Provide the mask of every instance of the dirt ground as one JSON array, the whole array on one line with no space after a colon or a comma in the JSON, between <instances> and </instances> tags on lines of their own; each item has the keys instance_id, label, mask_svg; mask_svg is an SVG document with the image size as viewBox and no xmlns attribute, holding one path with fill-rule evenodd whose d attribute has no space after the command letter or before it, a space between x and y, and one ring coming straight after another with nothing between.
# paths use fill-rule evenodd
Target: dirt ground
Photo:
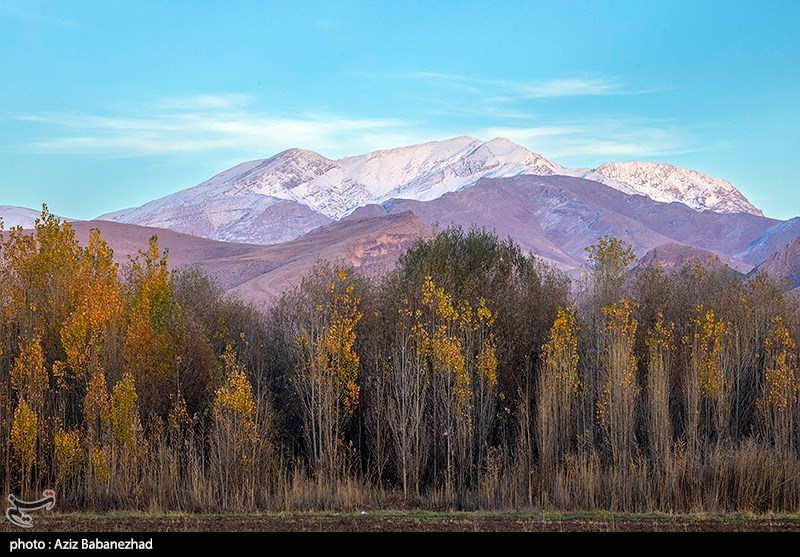
<instances>
[{"instance_id":1,"label":"dirt ground","mask_svg":"<svg viewBox=\"0 0 800 557\"><path fill-rule=\"evenodd\" d=\"M273 516L234 517L93 518L61 516L49 517L36 516L34 520L33 532L122 532L131 531L168 532L172 531L231 532L624 532L800 532L800 520L784 519L700 518L624 519L497 517L408 517L396 516L380 517L358 516L341 517L333 516L279 517ZM14 531L11 525L4 521L0 525L0 531Z\"/></svg>"}]
</instances>

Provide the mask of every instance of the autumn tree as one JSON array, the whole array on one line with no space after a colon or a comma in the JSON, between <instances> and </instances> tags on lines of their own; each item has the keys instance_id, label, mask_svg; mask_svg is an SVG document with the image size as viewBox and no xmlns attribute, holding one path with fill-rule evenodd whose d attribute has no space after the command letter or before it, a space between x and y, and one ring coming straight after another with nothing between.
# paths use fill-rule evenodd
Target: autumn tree
<instances>
[{"instance_id":1,"label":"autumn tree","mask_svg":"<svg viewBox=\"0 0 800 557\"><path fill-rule=\"evenodd\" d=\"M356 327L362 316L359 307L362 298L356 293L352 274L344 268L317 267L313 272L317 287L315 293L309 280L305 280L301 288L302 294L314 296L304 302L309 306L295 323L294 341L296 362L292 382L301 406L304 436L310 462L319 479L339 477L342 471L345 427L352 416L359 402L360 388L358 382L360 359L354 348L356 340ZM309 290L302 292L304 286Z\"/></svg>"},{"instance_id":2,"label":"autumn tree","mask_svg":"<svg viewBox=\"0 0 800 557\"><path fill-rule=\"evenodd\" d=\"M124 363L139 386L142 408L146 418L157 414L165 415L169 407L169 395L178 391L178 361L175 347L181 333L179 320L177 316L178 309L173 302L173 274L168 268L167 252L160 250L157 237L150 238L148 251L140 251L137 257L131 260L128 272L127 297L127 328L124 343Z\"/></svg>"},{"instance_id":3,"label":"autumn tree","mask_svg":"<svg viewBox=\"0 0 800 557\"><path fill-rule=\"evenodd\" d=\"M416 328L417 321L421 316L423 310L411 308L408 298L404 298L396 310L396 318L391 321L393 328L390 340L390 359L386 366L387 424L396 457L397 471L405 496L412 492L419 496L422 477L427 463L431 440L430 429L430 391L431 381L426 358L426 338Z\"/></svg>"},{"instance_id":4,"label":"autumn tree","mask_svg":"<svg viewBox=\"0 0 800 557\"><path fill-rule=\"evenodd\" d=\"M578 372L579 355L578 350L578 330L574 306L560 309L552 327L549 338L543 349L543 361L539 375L537 413L537 439L540 468L540 477L544 488L553 481L567 454L574 448L577 431L576 400L580 393L581 383Z\"/></svg>"},{"instance_id":5,"label":"autumn tree","mask_svg":"<svg viewBox=\"0 0 800 557\"><path fill-rule=\"evenodd\" d=\"M75 383L83 390L96 370L111 363L107 354L109 345L114 340L111 336L119 329L124 307L122 296L122 287L118 276L119 270L109 246L102 240L99 230L93 228L89 234L87 246L81 253L75 272L74 281L78 285L74 308L63 324L60 331L60 339L66 356L63 362L57 362L54 368L60 371L60 380Z\"/></svg>"},{"instance_id":6,"label":"autumn tree","mask_svg":"<svg viewBox=\"0 0 800 557\"><path fill-rule=\"evenodd\" d=\"M628 466L635 444L636 405L640 390L637 378L637 357L634 351L635 339L638 322L632 315L635 303L624 298L619 302L603 309L606 319L606 347L602 362L601 394L598 403L598 414L606 445L609 449L615 465Z\"/></svg>"},{"instance_id":7,"label":"autumn tree","mask_svg":"<svg viewBox=\"0 0 800 557\"><path fill-rule=\"evenodd\" d=\"M797 345L782 318L778 316L773 319L773 325L765 341L765 356L763 386L759 404L761 428L764 436L784 455L792 454L796 445L798 402L800 398L800 377L797 364Z\"/></svg>"},{"instance_id":8,"label":"autumn tree","mask_svg":"<svg viewBox=\"0 0 800 557\"><path fill-rule=\"evenodd\" d=\"M625 296L628 283L628 268L636 259L633 250L627 243L612 236L599 237L594 244L585 248L587 256L588 272L582 278L582 283L578 293L579 321L583 333L580 340L580 348L583 355L583 367L582 374L586 389L585 393L582 426L586 432L593 431L595 422L600 418L596 415L602 397L604 360L607 350L606 343L608 339L607 330L608 321L607 308L614 306Z\"/></svg>"},{"instance_id":9,"label":"autumn tree","mask_svg":"<svg viewBox=\"0 0 800 557\"><path fill-rule=\"evenodd\" d=\"M729 330L726 323L718 319L714 311L699 305L691 321L691 336L688 341L689 349L688 375L684 383L684 392L687 434L690 448L697 448L699 444L699 436L703 433L721 439L725 432L728 416L728 399L729 379L722 356L725 336Z\"/></svg>"},{"instance_id":10,"label":"autumn tree","mask_svg":"<svg viewBox=\"0 0 800 557\"><path fill-rule=\"evenodd\" d=\"M131 373L126 372L114 387L110 399L109 421L110 429L110 452L103 448L95 447L96 450L106 455L110 463L112 478L118 495L129 497L136 497L139 491L142 472L142 463L144 459L146 447L143 436L143 430L140 417L136 381Z\"/></svg>"},{"instance_id":11,"label":"autumn tree","mask_svg":"<svg viewBox=\"0 0 800 557\"><path fill-rule=\"evenodd\" d=\"M663 470L671 455L672 431L672 420L670 412L670 400L672 384L671 377L676 347L675 323L665 321L663 314L659 312L656 323L647 335L646 345L647 351L646 367L647 371L647 431L651 456L654 463Z\"/></svg>"},{"instance_id":12,"label":"autumn tree","mask_svg":"<svg viewBox=\"0 0 800 557\"><path fill-rule=\"evenodd\" d=\"M612 236L603 236L594 244L586 248L587 260L592 272L591 277L594 300L601 307L606 307L617 302L623 295L623 288L627 278L627 268L637 259L631 246Z\"/></svg>"},{"instance_id":13,"label":"autumn tree","mask_svg":"<svg viewBox=\"0 0 800 557\"><path fill-rule=\"evenodd\" d=\"M40 436L39 437L40 420L38 415L33 411L24 398L21 398L14 413L10 433L10 444L16 458L16 462L19 468L19 486L25 494L32 488L33 469L36 462L37 448Z\"/></svg>"},{"instance_id":14,"label":"autumn tree","mask_svg":"<svg viewBox=\"0 0 800 557\"><path fill-rule=\"evenodd\" d=\"M254 471L259 464L257 447L259 431L256 422L256 404L252 387L239 363L232 344L229 344L221 359L224 369L225 383L216 389L212 409L214 423L211 435L211 466L212 480L223 508L234 508L243 502L243 496L254 493Z\"/></svg>"}]
</instances>

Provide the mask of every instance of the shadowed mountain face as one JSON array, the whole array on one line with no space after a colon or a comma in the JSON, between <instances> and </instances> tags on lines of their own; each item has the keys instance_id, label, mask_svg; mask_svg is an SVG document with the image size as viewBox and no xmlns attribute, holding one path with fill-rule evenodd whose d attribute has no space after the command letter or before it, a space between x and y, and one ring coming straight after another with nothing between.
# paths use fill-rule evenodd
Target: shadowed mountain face
<instances>
[{"instance_id":1,"label":"shadowed mountain face","mask_svg":"<svg viewBox=\"0 0 800 557\"><path fill-rule=\"evenodd\" d=\"M385 271L392 267L398 258L416 239L429 235L432 231L410 212L376 218L352 219L345 223L333 223L290 242L268 246L220 242L167 230L105 221L81 221L73 223L77 240L85 245L91 228L97 228L114 251L115 259L123 265L140 250L145 249L151 236L158 235L160 248L169 250L169 261L172 268L200 267L215 278L224 290L237 293L245 300L263 308L286 288L294 284L321 259L346 262L368 273Z\"/></svg>"},{"instance_id":2,"label":"shadowed mountain face","mask_svg":"<svg viewBox=\"0 0 800 557\"><path fill-rule=\"evenodd\" d=\"M657 266L667 270L676 270L681 268L686 265L695 263L703 265L711 264L714 265L727 265L732 267L736 267L742 270L746 268L746 264L741 263L737 263L732 260L723 261L718 255L710 251L696 248L680 244L673 243L662 245L652 249L639 260L638 266Z\"/></svg>"},{"instance_id":3,"label":"shadowed mountain face","mask_svg":"<svg viewBox=\"0 0 800 557\"><path fill-rule=\"evenodd\" d=\"M800 287L800 238L795 238L780 250L776 252L754 270L753 273L762 271L787 282L794 289Z\"/></svg>"},{"instance_id":4,"label":"shadowed mountain face","mask_svg":"<svg viewBox=\"0 0 800 557\"><path fill-rule=\"evenodd\" d=\"M334 160L304 149L288 149L269 158L242 163L215 176L199 185L150 202L141 206L103 215L100 219L169 229L223 241L266 244L288 241L327 223L340 220L359 208L396 199L432 201L448 193L464 191L485 178L504 178L524 175L582 177L590 180L585 183L602 189L601 183L629 195L642 195L661 202L681 202L696 210L763 215L731 183L695 171L670 165L647 162L607 163L594 170L566 168L507 139L497 138L485 142L473 137L462 137L385 150ZM552 251L557 261L564 256Z\"/></svg>"},{"instance_id":5,"label":"shadowed mountain face","mask_svg":"<svg viewBox=\"0 0 800 557\"><path fill-rule=\"evenodd\" d=\"M746 213L729 213L699 212L679 203L661 203L644 196L626 194L593 181L563 176L518 176L504 179L485 179L469 189L444 195L434 201L391 200L380 206L369 206L356 211L352 217L411 211L427 224L444 226L452 223L467 226L474 224L493 230L502 237L511 237L524 248L551 261L564 270L575 269L585 263L585 247L594 243L599 236L612 235L629 243L640 258L657 246L677 243L712 252L744 272L760 263L800 233L800 219L780 221Z\"/></svg>"},{"instance_id":6,"label":"shadowed mountain face","mask_svg":"<svg viewBox=\"0 0 800 557\"><path fill-rule=\"evenodd\" d=\"M260 239L255 243L235 243L225 234L227 213L217 214L205 206L202 188L194 192L199 197L183 200L180 229L188 233L109 221L74 222L78 238L85 242L90 226L99 228L121 262L145 247L151 234L157 233L162 247L170 249L170 263L176 267L199 266L217 278L222 286L262 306L308 271L317 259L341 260L368 271L387 270L416 238L430 234L433 227L453 225L485 227L502 238L510 237L524 249L568 272L580 269L586 262L586 247L608 234L631 244L638 258L672 267L714 256L742 273L758 265L800 286L800 218L783 222L750 213L721 213L695 210L681 203L661 203L643 195L633 195L594 181L562 175L519 175L501 178L482 178L474 185L426 200L394 198L361 207L336 222L295 201L259 196L234 196L241 218L233 223L236 238L246 228L246 236ZM211 226L226 242L201 238ZM163 204L171 215L175 210L174 201L166 198L152 204ZM264 238L278 238L282 243L260 245ZM217 179L231 187L224 173ZM370 169L367 158L359 163Z\"/></svg>"},{"instance_id":7,"label":"shadowed mountain face","mask_svg":"<svg viewBox=\"0 0 800 557\"><path fill-rule=\"evenodd\" d=\"M395 199L362 207L340 221L328 224L291 241L267 246L219 242L170 231L104 221L73 224L83 240L91 226L100 228L120 260L144 247L155 230L163 247L169 248L172 264L178 267L197 265L216 277L222 286L261 306L269 302L287 286L296 282L319 258L340 259L368 271L388 269L416 238L430 234L432 227L453 225L486 227L503 238L511 237L524 249L569 272L580 268L586 261L585 249L603 235L612 235L630 244L637 256L669 266L716 256L733 268L745 273L777 252L793 238L800 236L800 218L784 222L746 213L699 212L679 203L661 203L644 196L626 194L598 183L575 177L526 175L507 178L483 179L472 187L427 201ZM790 261L795 256L793 251L784 257Z\"/></svg>"}]
</instances>

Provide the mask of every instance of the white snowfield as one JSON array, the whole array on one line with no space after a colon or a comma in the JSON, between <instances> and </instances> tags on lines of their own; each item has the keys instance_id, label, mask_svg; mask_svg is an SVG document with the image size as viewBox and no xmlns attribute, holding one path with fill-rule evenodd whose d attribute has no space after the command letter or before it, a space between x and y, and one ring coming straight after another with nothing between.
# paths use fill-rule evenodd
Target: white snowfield
<instances>
[{"instance_id":1,"label":"white snowfield","mask_svg":"<svg viewBox=\"0 0 800 557\"><path fill-rule=\"evenodd\" d=\"M3 205L0 205L0 218L3 222L5 231L18 226L28 229L33 228L36 219L41 216L41 211L39 211L23 207ZM70 219L61 219L65 221Z\"/></svg>"},{"instance_id":2,"label":"white snowfield","mask_svg":"<svg viewBox=\"0 0 800 557\"><path fill-rule=\"evenodd\" d=\"M763 216L762 212L748 201L731 183L699 172L667 164L631 161L624 163L605 163L594 170L585 174L584 178L600 182L626 193L645 195L656 201L665 202L681 202L694 209L728 213L748 213Z\"/></svg>"},{"instance_id":3,"label":"white snowfield","mask_svg":"<svg viewBox=\"0 0 800 557\"><path fill-rule=\"evenodd\" d=\"M431 142L334 160L308 150L290 149L270 158L242 163L196 186L134 208L103 215L100 219L173 229L227 241L266 243L291 239L331 220L338 220L364 205L384 202L394 198L426 201L472 186L482 178L508 177L523 174L577 176L602 183L629 194L642 194L658 201L683 203L698 210L763 214L729 183L691 170L654 163L607 163L592 171L568 169L507 139L497 138L484 142L473 137L463 136L448 140ZM264 232L265 221L275 225Z\"/></svg>"}]
</instances>

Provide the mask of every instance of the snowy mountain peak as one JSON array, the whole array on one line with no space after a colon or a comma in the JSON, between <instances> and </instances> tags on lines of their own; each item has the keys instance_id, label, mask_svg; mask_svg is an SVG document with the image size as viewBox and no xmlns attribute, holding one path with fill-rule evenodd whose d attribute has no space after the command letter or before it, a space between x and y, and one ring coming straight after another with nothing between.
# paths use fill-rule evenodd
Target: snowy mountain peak
<instances>
[{"instance_id":1,"label":"snowy mountain peak","mask_svg":"<svg viewBox=\"0 0 800 557\"><path fill-rule=\"evenodd\" d=\"M204 183L135 208L104 215L101 219L166 228L221 240L264 244L289 240L333 220L339 220L360 207L393 199L434 200L445 194L471 187L483 178L501 178L522 175L560 175L577 176L604 183L625 193L645 195L657 201L679 201L699 210L761 214L730 183L691 170L653 163L607 163L594 170L568 169L505 138L495 138L485 142L470 136L460 136L451 139L389 149L333 160L314 152L298 148L288 149L269 158L242 163L213 177Z\"/></svg>"},{"instance_id":2,"label":"snowy mountain peak","mask_svg":"<svg viewBox=\"0 0 800 557\"><path fill-rule=\"evenodd\" d=\"M26 229L34 228L35 220L41 216L41 211L19 206L0 205L0 218L3 222L4 229L7 230L19 226ZM71 220L69 219L61 219L64 220Z\"/></svg>"},{"instance_id":3,"label":"snowy mountain peak","mask_svg":"<svg viewBox=\"0 0 800 557\"><path fill-rule=\"evenodd\" d=\"M394 198L429 200L473 185L485 177L504 177L525 174L551 175L564 170L561 166L506 139L497 138L485 143L469 135L442 141L435 141L333 160L312 151L296 148L286 150L269 158L243 163L221 173L201 184L139 207L108 214L99 218L121 222L169 228L217 239L266 243L285 240L289 236L305 232L322 221L338 220L361 206ZM294 219L279 236L263 233L263 224L255 237L253 230L256 219L260 222L266 212L284 214L289 206Z\"/></svg>"},{"instance_id":4,"label":"snowy mountain peak","mask_svg":"<svg viewBox=\"0 0 800 557\"><path fill-rule=\"evenodd\" d=\"M667 164L651 162L630 161L624 163L608 162L587 173L582 177L600 182L626 193L645 195L656 201L667 202L681 202L694 209L702 211L707 210L726 213L747 213L763 216L762 212L748 201L746 197L729 182L700 172Z\"/></svg>"}]
</instances>

